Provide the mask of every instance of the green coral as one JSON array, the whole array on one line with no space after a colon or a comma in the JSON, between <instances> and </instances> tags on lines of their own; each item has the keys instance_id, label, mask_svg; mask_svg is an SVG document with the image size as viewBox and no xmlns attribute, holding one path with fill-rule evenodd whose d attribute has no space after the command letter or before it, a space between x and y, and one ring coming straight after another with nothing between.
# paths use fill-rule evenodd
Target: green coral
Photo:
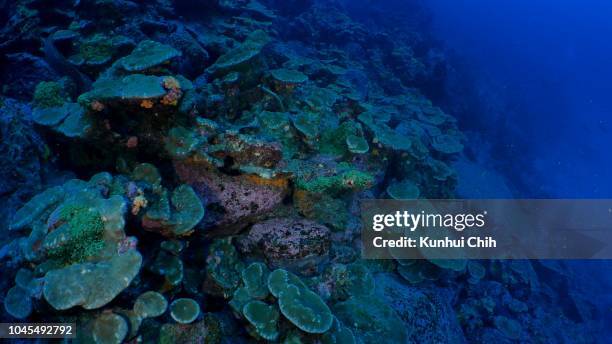
<instances>
[{"instance_id":1,"label":"green coral","mask_svg":"<svg viewBox=\"0 0 612 344\"><path fill-rule=\"evenodd\" d=\"M164 79L168 77L148 75L138 74L132 74L118 79L112 78L100 79L94 83L92 90L79 96L78 102L85 107L90 107L93 101L97 101L103 103L111 101L132 101L153 100L161 98L168 92L163 86Z\"/></svg>"},{"instance_id":2,"label":"green coral","mask_svg":"<svg viewBox=\"0 0 612 344\"><path fill-rule=\"evenodd\" d=\"M131 177L134 181L138 181L140 186L145 190L144 195L146 211L142 219L143 227L148 230L155 231L169 237L189 235L197 224L201 221L204 216L204 208L201 201L194 191L191 186L184 184L179 186L169 195L168 191L161 185L161 176L157 168L153 164L144 163L136 166L132 172Z\"/></svg>"},{"instance_id":3,"label":"green coral","mask_svg":"<svg viewBox=\"0 0 612 344\"><path fill-rule=\"evenodd\" d=\"M57 107L62 106L65 101L66 101L66 97L62 86L58 82L50 81L45 81L38 83L34 91L33 102L34 106L44 108Z\"/></svg>"},{"instance_id":4,"label":"green coral","mask_svg":"<svg viewBox=\"0 0 612 344\"><path fill-rule=\"evenodd\" d=\"M153 272L159 275L164 276L166 283L171 286L175 286L179 285L182 281L184 276L184 265L181 259L175 255L169 253L165 251L160 251L157 255L155 259L152 263L148 268Z\"/></svg>"},{"instance_id":5,"label":"green coral","mask_svg":"<svg viewBox=\"0 0 612 344\"><path fill-rule=\"evenodd\" d=\"M299 277L285 270L281 269L277 269L270 274L268 278L268 287L272 295L279 298L281 293L286 290L289 285L295 285L301 288L306 288L306 286Z\"/></svg>"},{"instance_id":6,"label":"green coral","mask_svg":"<svg viewBox=\"0 0 612 344\"><path fill-rule=\"evenodd\" d=\"M230 306L236 314L241 315L244 306L249 302L253 300L253 297L249 293L245 287L240 287L235 290L229 303Z\"/></svg>"},{"instance_id":7,"label":"green coral","mask_svg":"<svg viewBox=\"0 0 612 344\"><path fill-rule=\"evenodd\" d=\"M86 309L95 309L103 306L112 300L131 283L132 279L138 274L142 261L141 255L136 250L131 250L125 253L117 255L109 260L96 263L86 263L76 264L63 268L49 271L44 278L43 296L52 307L58 310L64 310L79 305Z\"/></svg>"},{"instance_id":8,"label":"green coral","mask_svg":"<svg viewBox=\"0 0 612 344\"><path fill-rule=\"evenodd\" d=\"M58 132L69 138L74 138L78 137L83 138L87 136L90 133L93 126L93 119L89 114L85 112L83 108L76 103L66 103L73 107L73 110L69 111L68 115L61 124L52 129Z\"/></svg>"},{"instance_id":9,"label":"green coral","mask_svg":"<svg viewBox=\"0 0 612 344\"><path fill-rule=\"evenodd\" d=\"M324 333L331 327L332 317L331 312L328 307L317 294L305 288L300 288L295 285L289 285L286 290L279 295L279 307L284 316L296 326L303 331L310 333Z\"/></svg>"},{"instance_id":10,"label":"green coral","mask_svg":"<svg viewBox=\"0 0 612 344\"><path fill-rule=\"evenodd\" d=\"M183 184L176 188L168 198L168 191L157 185L154 188L154 197L150 197L150 203L153 203L148 208L143 220L147 229L159 232L165 236L172 237L189 235L204 216L205 211L201 201L189 185Z\"/></svg>"},{"instance_id":11,"label":"green coral","mask_svg":"<svg viewBox=\"0 0 612 344\"><path fill-rule=\"evenodd\" d=\"M234 290L238 287L241 282L242 271L245 265L240 260L237 252L230 239L218 239L213 242L209 249L209 254L207 258L207 273L213 284L212 288L217 290L223 295L227 297L233 294Z\"/></svg>"},{"instance_id":12,"label":"green coral","mask_svg":"<svg viewBox=\"0 0 612 344\"><path fill-rule=\"evenodd\" d=\"M464 271L467 265L467 260L465 259L429 259L428 261L437 266L443 269L447 269L455 271L460 272Z\"/></svg>"},{"instance_id":13,"label":"green coral","mask_svg":"<svg viewBox=\"0 0 612 344\"><path fill-rule=\"evenodd\" d=\"M84 64L91 65L101 65L107 63L113 58L114 50L111 39L107 36L102 34L94 34L94 35L83 40L79 46L79 54L70 58L74 61L82 60Z\"/></svg>"},{"instance_id":14,"label":"green coral","mask_svg":"<svg viewBox=\"0 0 612 344\"><path fill-rule=\"evenodd\" d=\"M180 298L173 301L170 306L170 314L172 318L177 322L181 324L189 324L196 320L200 313L200 307L198 303L194 300L189 298Z\"/></svg>"},{"instance_id":15,"label":"green coral","mask_svg":"<svg viewBox=\"0 0 612 344\"><path fill-rule=\"evenodd\" d=\"M371 131L374 138L373 143L379 143L393 150L404 151L410 151L413 140L410 136L400 134L391 128L380 120L376 120L376 114L369 112L361 113L358 118L365 126L365 127Z\"/></svg>"},{"instance_id":16,"label":"green coral","mask_svg":"<svg viewBox=\"0 0 612 344\"><path fill-rule=\"evenodd\" d=\"M278 325L279 313L276 307L272 305L269 305L261 301L252 301L246 304L243 309L243 313L245 317L253 327L258 336L266 340L274 341L279 337Z\"/></svg>"},{"instance_id":17,"label":"green coral","mask_svg":"<svg viewBox=\"0 0 612 344\"><path fill-rule=\"evenodd\" d=\"M101 173L92 177L89 182L73 179L60 186L49 189L35 197L18 210L13 219L12 228L26 228L31 229L29 235L19 240L20 251L28 261L39 261L48 256L55 261L60 260L68 264L88 260L104 260L114 255L125 236L124 230L126 205L123 197L119 195L114 195L108 198L104 191L112 184L112 175L105 173Z\"/></svg>"},{"instance_id":18,"label":"green coral","mask_svg":"<svg viewBox=\"0 0 612 344\"><path fill-rule=\"evenodd\" d=\"M386 190L387 194L392 198L397 200L401 200L403 199L408 200L417 199L420 195L420 190L418 186L410 180L406 179L399 182L394 182L389 185Z\"/></svg>"},{"instance_id":19,"label":"green coral","mask_svg":"<svg viewBox=\"0 0 612 344\"><path fill-rule=\"evenodd\" d=\"M149 291L140 295L136 300L133 308L135 313L141 318L151 318L159 316L163 314L166 310L168 305L167 301L163 295L157 292L153 291Z\"/></svg>"},{"instance_id":20,"label":"green coral","mask_svg":"<svg viewBox=\"0 0 612 344\"><path fill-rule=\"evenodd\" d=\"M63 189L60 185L55 187L49 188L31 199L17 211L13 217L10 228L13 230L21 229L27 226L29 226L44 213L53 206L56 205L63 200L65 194Z\"/></svg>"},{"instance_id":21,"label":"green coral","mask_svg":"<svg viewBox=\"0 0 612 344\"><path fill-rule=\"evenodd\" d=\"M306 82L309 77L298 71L282 68L280 69L275 69L270 71L271 76L277 81L282 83L293 84L298 84Z\"/></svg>"},{"instance_id":22,"label":"green coral","mask_svg":"<svg viewBox=\"0 0 612 344\"><path fill-rule=\"evenodd\" d=\"M295 138L296 135L294 127L292 125L290 117L288 113L282 112L261 111L257 115L261 128L262 135L282 144L282 151L283 159L291 159L299 152L299 143Z\"/></svg>"},{"instance_id":23,"label":"green coral","mask_svg":"<svg viewBox=\"0 0 612 344\"><path fill-rule=\"evenodd\" d=\"M366 172L351 168L348 164L340 163L331 175L317 175L311 172L312 174L308 173L308 171L295 171L299 174L295 181L295 183L297 188L305 191L314 193L335 192L353 189L362 189L367 187L372 184L374 179L372 175Z\"/></svg>"},{"instance_id":24,"label":"green coral","mask_svg":"<svg viewBox=\"0 0 612 344\"><path fill-rule=\"evenodd\" d=\"M28 289L30 285L34 278L34 275L32 271L28 269L22 268L17 271L15 278L16 285L21 287L25 289Z\"/></svg>"},{"instance_id":25,"label":"green coral","mask_svg":"<svg viewBox=\"0 0 612 344\"><path fill-rule=\"evenodd\" d=\"M263 264L258 262L255 262L246 267L242 272L242 278L244 285L245 290L246 290L250 297L258 299L263 299L267 297L269 292L267 286L267 280L269 272L267 267Z\"/></svg>"},{"instance_id":26,"label":"green coral","mask_svg":"<svg viewBox=\"0 0 612 344\"><path fill-rule=\"evenodd\" d=\"M195 131L189 130L183 127L176 127L171 129L165 142L165 148L169 155L174 158L180 159L188 157L203 142L197 135Z\"/></svg>"},{"instance_id":27,"label":"green coral","mask_svg":"<svg viewBox=\"0 0 612 344\"><path fill-rule=\"evenodd\" d=\"M55 131L60 133L68 137L85 137L92 127L93 123L92 118L86 113L82 106L77 103L66 102L61 105L53 107L36 107L33 111L33 120L38 124L45 126L50 127Z\"/></svg>"},{"instance_id":28,"label":"green coral","mask_svg":"<svg viewBox=\"0 0 612 344\"><path fill-rule=\"evenodd\" d=\"M6 312L12 316L18 319L25 319L31 314L32 310L32 302L30 294L27 290L18 285L11 288L7 293L3 301Z\"/></svg>"},{"instance_id":29,"label":"green coral","mask_svg":"<svg viewBox=\"0 0 612 344\"><path fill-rule=\"evenodd\" d=\"M363 136L353 135L355 134L351 134L347 135L345 140L348 149L351 153L360 154L364 154L368 152L369 148L369 146L367 141Z\"/></svg>"},{"instance_id":30,"label":"green coral","mask_svg":"<svg viewBox=\"0 0 612 344\"><path fill-rule=\"evenodd\" d=\"M358 296L336 304L333 308L336 316L341 322L353 330L354 334L364 343L378 343L383 337L385 342L394 343L403 343L407 342L407 334L405 325L392 308L374 296Z\"/></svg>"},{"instance_id":31,"label":"green coral","mask_svg":"<svg viewBox=\"0 0 612 344\"><path fill-rule=\"evenodd\" d=\"M331 113L332 107L338 100L341 96L336 92L328 88L324 88L311 85L308 88L305 84L303 88L302 100L308 105L308 109L313 112L318 113L322 113L326 112Z\"/></svg>"},{"instance_id":32,"label":"green coral","mask_svg":"<svg viewBox=\"0 0 612 344\"><path fill-rule=\"evenodd\" d=\"M345 326L335 317L334 318L332 326L329 331L325 333L322 337L322 344L356 344L357 342L351 329Z\"/></svg>"},{"instance_id":33,"label":"green coral","mask_svg":"<svg viewBox=\"0 0 612 344\"><path fill-rule=\"evenodd\" d=\"M450 168L447 164L439 160L433 159L428 159L426 163L431 170L431 174L434 179L440 181L444 181L448 179L454 175L454 170Z\"/></svg>"},{"instance_id":34,"label":"green coral","mask_svg":"<svg viewBox=\"0 0 612 344\"><path fill-rule=\"evenodd\" d=\"M61 260L66 264L70 264L83 261L89 257L97 255L104 246L104 224L99 213L95 209L81 205L72 204L61 207L58 216L66 223L45 237L44 245L50 247L48 254L49 258Z\"/></svg>"},{"instance_id":35,"label":"green coral","mask_svg":"<svg viewBox=\"0 0 612 344\"><path fill-rule=\"evenodd\" d=\"M295 128L308 140L314 140L319 134L319 124L317 118L313 114L303 112L298 114L292 118L292 122Z\"/></svg>"},{"instance_id":36,"label":"green coral","mask_svg":"<svg viewBox=\"0 0 612 344\"><path fill-rule=\"evenodd\" d=\"M256 30L249 35L244 42L237 47L220 56L209 69L212 73L234 71L238 70L243 66L259 55L261 51L270 40L269 36L263 30Z\"/></svg>"},{"instance_id":37,"label":"green coral","mask_svg":"<svg viewBox=\"0 0 612 344\"><path fill-rule=\"evenodd\" d=\"M141 72L162 64L174 58L181 56L181 52L170 46L157 42L149 40L146 40L139 43L137 47L133 50L131 54L119 60L119 65L125 70L129 72Z\"/></svg>"},{"instance_id":38,"label":"green coral","mask_svg":"<svg viewBox=\"0 0 612 344\"><path fill-rule=\"evenodd\" d=\"M54 126L60 124L68 115L70 113L71 107L70 103L66 103L51 107L38 107L34 108L32 118L35 123L45 126Z\"/></svg>"},{"instance_id":39,"label":"green coral","mask_svg":"<svg viewBox=\"0 0 612 344\"><path fill-rule=\"evenodd\" d=\"M336 156L345 156L349 153L358 154L366 153L369 149L369 145L364 135L363 129L360 123L350 120L337 124L337 119L333 119L329 116L325 116L322 122L323 126L319 148L320 153Z\"/></svg>"},{"instance_id":40,"label":"green coral","mask_svg":"<svg viewBox=\"0 0 612 344\"><path fill-rule=\"evenodd\" d=\"M268 280L268 286L271 293L278 298L278 302L281 312L290 322L303 331L309 333L323 333L331 328L333 317L330 310L323 300L315 293L306 287L302 281L295 275L285 270L277 269L270 274Z\"/></svg>"},{"instance_id":41,"label":"green coral","mask_svg":"<svg viewBox=\"0 0 612 344\"><path fill-rule=\"evenodd\" d=\"M142 181L148 183L154 190L161 186L162 179L160 174L158 170L154 165L147 163L143 163L137 165L132 172L131 179L135 181Z\"/></svg>"},{"instance_id":42,"label":"green coral","mask_svg":"<svg viewBox=\"0 0 612 344\"><path fill-rule=\"evenodd\" d=\"M170 219L169 223L172 228L173 235L183 235L188 233L201 221L204 216L205 211L201 201L192 188L188 185L184 184L176 188L173 192L171 198L171 202L174 210Z\"/></svg>"},{"instance_id":43,"label":"green coral","mask_svg":"<svg viewBox=\"0 0 612 344\"><path fill-rule=\"evenodd\" d=\"M128 332L129 327L124 317L113 313L103 313L94 320L92 335L95 343L100 344L118 344L122 343Z\"/></svg>"}]
</instances>

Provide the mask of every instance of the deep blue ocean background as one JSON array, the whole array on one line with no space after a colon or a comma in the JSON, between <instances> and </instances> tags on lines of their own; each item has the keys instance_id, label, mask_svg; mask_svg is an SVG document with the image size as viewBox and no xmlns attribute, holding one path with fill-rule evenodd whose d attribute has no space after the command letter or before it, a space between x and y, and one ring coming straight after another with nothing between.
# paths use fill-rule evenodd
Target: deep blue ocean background
<instances>
[{"instance_id":1,"label":"deep blue ocean background","mask_svg":"<svg viewBox=\"0 0 612 344\"><path fill-rule=\"evenodd\" d=\"M612 112L612 103L610 81L612 77L612 47L605 43L612 34L612 4L608 1L552 1L502 0L498 1L468 0L458 2L442 0L433 0L428 3L433 12L433 25L438 37L466 63L480 88L482 102L488 103L490 111L466 114L462 121L465 126L481 134L502 150L502 155L495 154L495 159L504 162L504 174L519 187L514 190L519 197L563 198L608 198L612 196L612 156L608 153L612 142L610 116Z\"/></svg>"},{"instance_id":2,"label":"deep blue ocean background","mask_svg":"<svg viewBox=\"0 0 612 344\"><path fill-rule=\"evenodd\" d=\"M461 83L471 79L478 93L466 96L466 104L480 103L480 112L464 112L460 122L469 132L474 144L470 149L478 161L500 173L506 185L499 187L489 185L479 197L507 197L508 188L514 198L612 198L612 130L612 85L612 46L608 43L612 35L612 2L595 0L591 1L466 0L462 1L430 0L427 4L432 11L432 25L436 35L453 53L464 69L456 84L450 85L449 93L462 98ZM610 261L572 262L578 277L578 284L592 292L593 298L599 299L603 314L607 315L607 323L612 325L612 265ZM480 178L473 169L464 169L463 178L493 183L501 179ZM491 147L486 154L481 149Z\"/></svg>"}]
</instances>

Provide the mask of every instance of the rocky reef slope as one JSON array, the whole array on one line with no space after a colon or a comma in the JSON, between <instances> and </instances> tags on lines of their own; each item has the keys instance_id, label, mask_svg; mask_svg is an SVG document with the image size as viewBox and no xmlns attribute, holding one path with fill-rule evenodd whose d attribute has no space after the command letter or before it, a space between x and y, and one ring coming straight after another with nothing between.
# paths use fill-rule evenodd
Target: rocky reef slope
<instances>
[{"instance_id":1,"label":"rocky reef slope","mask_svg":"<svg viewBox=\"0 0 612 344\"><path fill-rule=\"evenodd\" d=\"M539 342L589 340L584 325L594 318L589 302L571 293L570 277L562 265L541 262L415 261L366 261L359 259L359 198L454 198L457 175L450 165L462 151L465 140L454 117L436 105L448 63L429 39L423 9L411 2L409 15L377 13L366 20L339 1L259 1L255 0L161 1L100 0L59 1L0 1L0 18L8 23L0 31L2 97L0 101L0 155L0 197L3 203L0 242L2 321L77 322L79 343L236 343L249 342L318 343L443 342L532 340Z\"/></svg>"}]
</instances>

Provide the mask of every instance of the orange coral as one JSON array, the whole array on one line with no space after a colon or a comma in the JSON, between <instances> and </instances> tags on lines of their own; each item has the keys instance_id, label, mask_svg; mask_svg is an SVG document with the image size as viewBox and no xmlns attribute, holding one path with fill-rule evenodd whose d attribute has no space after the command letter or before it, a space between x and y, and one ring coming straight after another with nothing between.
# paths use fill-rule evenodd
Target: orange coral
<instances>
[{"instance_id":1,"label":"orange coral","mask_svg":"<svg viewBox=\"0 0 612 344\"><path fill-rule=\"evenodd\" d=\"M180 89L180 82L175 78L171 76L165 77L162 83L163 87L168 90Z\"/></svg>"},{"instance_id":2,"label":"orange coral","mask_svg":"<svg viewBox=\"0 0 612 344\"><path fill-rule=\"evenodd\" d=\"M261 177L257 175L245 175L245 179L254 184L259 185L266 186L270 186L282 189L286 189L288 186L288 182L287 178L281 177L273 178L269 178L271 179Z\"/></svg>"},{"instance_id":3,"label":"orange coral","mask_svg":"<svg viewBox=\"0 0 612 344\"><path fill-rule=\"evenodd\" d=\"M99 111L105 110L103 109L105 108L104 104L99 101L95 100L90 104L92 110L100 112Z\"/></svg>"},{"instance_id":4,"label":"orange coral","mask_svg":"<svg viewBox=\"0 0 612 344\"><path fill-rule=\"evenodd\" d=\"M293 197L293 201L298 210L303 214L308 214L312 215L314 212L315 206L318 201L317 197L305 191L301 190L295 190Z\"/></svg>"},{"instance_id":5,"label":"orange coral","mask_svg":"<svg viewBox=\"0 0 612 344\"><path fill-rule=\"evenodd\" d=\"M162 86L169 92L165 95L160 102L161 104L169 106L177 106L178 102L182 96L182 91L180 86L180 82L175 78L170 76L163 79Z\"/></svg>"},{"instance_id":6,"label":"orange coral","mask_svg":"<svg viewBox=\"0 0 612 344\"><path fill-rule=\"evenodd\" d=\"M134 148L138 146L138 137L134 136L130 136L132 137L129 137L126 143L126 146L129 148Z\"/></svg>"},{"instance_id":7,"label":"orange coral","mask_svg":"<svg viewBox=\"0 0 612 344\"><path fill-rule=\"evenodd\" d=\"M140 195L135 197L132 203L131 214L136 215L139 213L140 209L145 208L147 207L148 203L147 199L142 195Z\"/></svg>"},{"instance_id":8,"label":"orange coral","mask_svg":"<svg viewBox=\"0 0 612 344\"><path fill-rule=\"evenodd\" d=\"M164 96L160 102L161 104L169 106L175 106L179 103L178 102L182 95L182 93L180 90L174 91L176 90L171 90Z\"/></svg>"},{"instance_id":9,"label":"orange coral","mask_svg":"<svg viewBox=\"0 0 612 344\"><path fill-rule=\"evenodd\" d=\"M143 108L147 109L151 109L153 106L154 105L152 101L148 99L144 99L146 100L142 100L141 104L139 105Z\"/></svg>"}]
</instances>

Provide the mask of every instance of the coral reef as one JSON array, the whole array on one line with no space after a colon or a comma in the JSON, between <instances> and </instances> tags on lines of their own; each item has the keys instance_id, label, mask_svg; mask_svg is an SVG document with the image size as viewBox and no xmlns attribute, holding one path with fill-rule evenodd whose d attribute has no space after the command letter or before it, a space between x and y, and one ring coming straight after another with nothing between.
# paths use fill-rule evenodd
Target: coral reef
<instances>
[{"instance_id":1,"label":"coral reef","mask_svg":"<svg viewBox=\"0 0 612 344\"><path fill-rule=\"evenodd\" d=\"M395 30L393 16L372 19L373 30L337 1L109 1L103 0L59 1L50 6L39 0L0 2L7 23L0 31L1 66L0 127L0 203L8 205L0 210L0 250L2 321L77 322L78 343L235 343L258 342L301 343L425 343L504 340L519 341L537 337L539 342L557 341L554 329L587 327L588 316L570 310L590 307L577 299L561 301L549 289L566 284L563 267L554 270L544 264L429 260L425 251L422 260L363 261L357 258L360 250L359 198L454 198L456 179L452 164L467 142L454 119L432 94L436 71L447 63L432 58L441 54L418 28ZM546 332L535 325L557 318ZM576 333L565 333L567 343L577 338ZM48 169L57 175L47 179Z\"/></svg>"}]
</instances>

